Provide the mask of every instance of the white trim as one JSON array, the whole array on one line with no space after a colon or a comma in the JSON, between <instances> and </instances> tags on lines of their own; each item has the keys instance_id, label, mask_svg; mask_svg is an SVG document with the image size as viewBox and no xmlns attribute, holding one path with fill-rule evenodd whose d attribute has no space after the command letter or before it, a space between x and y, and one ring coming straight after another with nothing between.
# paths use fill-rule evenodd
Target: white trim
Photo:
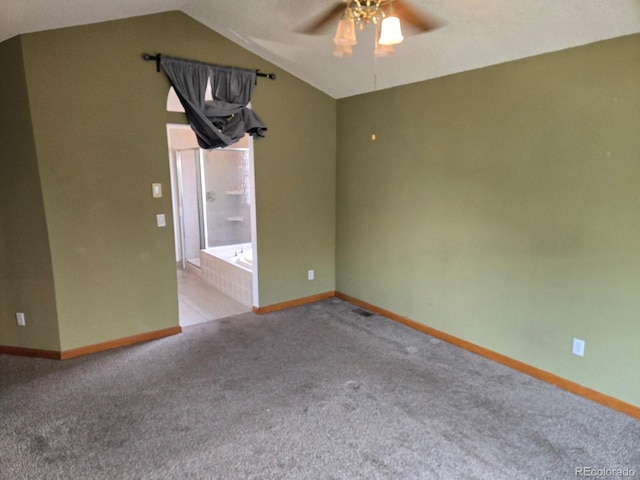
<instances>
[{"instance_id":1,"label":"white trim","mask_svg":"<svg viewBox=\"0 0 640 480\"><path fill-rule=\"evenodd\" d=\"M257 213L255 179L254 144L254 138L248 135L249 166L250 186L250 201L251 241L253 254L252 277L252 299L254 308L260 305L259 301L258 262L259 256L257 238Z\"/></svg>"}]
</instances>

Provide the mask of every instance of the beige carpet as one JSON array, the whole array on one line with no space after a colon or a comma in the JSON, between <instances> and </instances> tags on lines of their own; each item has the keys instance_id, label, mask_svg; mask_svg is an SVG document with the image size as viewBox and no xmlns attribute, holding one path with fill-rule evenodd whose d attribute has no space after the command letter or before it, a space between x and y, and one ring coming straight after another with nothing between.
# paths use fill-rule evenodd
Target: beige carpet
<instances>
[{"instance_id":1,"label":"beige carpet","mask_svg":"<svg viewBox=\"0 0 640 480\"><path fill-rule=\"evenodd\" d=\"M249 313L186 328L183 335L67 361L58 361L0 356L0 479L359 479L571 479L579 468L625 468L640 472L640 422L378 316L364 317L353 312L354 306L335 298L321 302L261 316Z\"/></svg>"}]
</instances>

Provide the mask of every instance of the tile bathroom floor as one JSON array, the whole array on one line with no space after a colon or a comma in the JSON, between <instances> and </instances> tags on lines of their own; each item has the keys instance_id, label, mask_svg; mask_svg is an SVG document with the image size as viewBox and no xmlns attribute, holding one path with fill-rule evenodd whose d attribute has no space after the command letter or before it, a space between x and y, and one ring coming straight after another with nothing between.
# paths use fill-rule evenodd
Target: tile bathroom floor
<instances>
[{"instance_id":1,"label":"tile bathroom floor","mask_svg":"<svg viewBox=\"0 0 640 480\"><path fill-rule=\"evenodd\" d=\"M185 327L251 311L251 309L229 297L206 283L196 274L188 270L177 269L179 305L179 323L181 327Z\"/></svg>"}]
</instances>

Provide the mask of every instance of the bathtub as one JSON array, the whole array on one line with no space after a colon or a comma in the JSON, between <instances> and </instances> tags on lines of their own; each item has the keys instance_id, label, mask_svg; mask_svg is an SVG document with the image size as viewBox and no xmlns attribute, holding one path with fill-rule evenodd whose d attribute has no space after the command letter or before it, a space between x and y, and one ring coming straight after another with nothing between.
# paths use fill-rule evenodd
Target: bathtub
<instances>
[{"instance_id":1,"label":"bathtub","mask_svg":"<svg viewBox=\"0 0 640 480\"><path fill-rule=\"evenodd\" d=\"M223 245L225 246L212 247L202 250L201 253L210 256L214 257L235 266L238 266L244 270L252 272L253 257L252 248L250 243L243 243L245 244Z\"/></svg>"},{"instance_id":2,"label":"bathtub","mask_svg":"<svg viewBox=\"0 0 640 480\"><path fill-rule=\"evenodd\" d=\"M203 280L247 307L252 307L252 284L253 254L250 243L211 247L200 251L201 275Z\"/></svg>"}]
</instances>

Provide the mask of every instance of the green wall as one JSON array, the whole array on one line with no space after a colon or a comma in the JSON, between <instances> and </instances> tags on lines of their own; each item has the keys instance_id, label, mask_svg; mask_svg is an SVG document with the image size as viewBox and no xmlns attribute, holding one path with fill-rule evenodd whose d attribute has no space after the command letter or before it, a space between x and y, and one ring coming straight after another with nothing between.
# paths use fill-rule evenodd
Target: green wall
<instances>
[{"instance_id":1,"label":"green wall","mask_svg":"<svg viewBox=\"0 0 640 480\"><path fill-rule=\"evenodd\" d=\"M640 36L635 35L338 101L337 198L337 290L427 325L628 402L640 406L640 348L640 193ZM587 341L583 359L571 354L573 336ZM369 140L373 122L378 122L377 141Z\"/></svg>"},{"instance_id":2,"label":"green wall","mask_svg":"<svg viewBox=\"0 0 640 480\"><path fill-rule=\"evenodd\" d=\"M279 73L275 84L260 85L260 96L255 95L255 108L268 126L268 138L255 141L256 198L258 241L260 305L268 305L335 290L335 215L336 101L291 76ZM308 269L314 269L315 280L307 281Z\"/></svg>"},{"instance_id":3,"label":"green wall","mask_svg":"<svg viewBox=\"0 0 640 480\"><path fill-rule=\"evenodd\" d=\"M22 35L24 69L33 129L31 161L34 165L34 138L38 169L24 183L32 182L39 172L46 224L37 231L44 244L49 240L61 351L178 325L177 291L166 123L185 123L184 115L165 112L168 82L164 74L156 73L154 63L141 60L142 52L166 54L209 62L277 72L278 81L260 80L252 104L269 128L268 137L255 143L260 305L264 305L334 290L335 188L335 100L276 68L178 11L97 24ZM165 195L161 200L151 197L151 183L163 183ZM40 334L27 326L27 346L33 346ZM155 215L162 212L167 216L167 228L157 228ZM2 328L14 322L12 308L2 316ZM316 268L317 281L306 282L306 268ZM2 54L13 67L21 58ZM20 242L9 230L8 242ZM19 219L14 211L5 222Z\"/></svg>"},{"instance_id":4,"label":"green wall","mask_svg":"<svg viewBox=\"0 0 640 480\"><path fill-rule=\"evenodd\" d=\"M49 350L59 350L60 346L51 260L45 215L37 164L22 57L22 47L20 38L14 38L0 44L0 106L0 187L0 345ZM15 312L25 312L26 327L17 326Z\"/></svg>"},{"instance_id":5,"label":"green wall","mask_svg":"<svg viewBox=\"0 0 640 480\"><path fill-rule=\"evenodd\" d=\"M184 122L184 116L165 112L168 80L140 56L145 51L277 72L277 81L260 80L252 104L269 128L267 138L255 141L260 307L334 289L636 405L640 405L639 352L640 222L639 211L640 153L640 43L635 35L370 94L336 101L180 13L172 12L92 25L28 34L0 43L0 73L3 87L0 199L0 345L65 350L177 325L177 297L166 124ZM572 337L587 340L584 359L571 354ZM149 186L156 181L165 184L165 198L153 200ZM15 327L15 311L27 313L27 327ZM155 227L155 214L167 214L167 228ZM306 281L306 270L315 269L316 281ZM369 139L375 123L378 140Z\"/></svg>"}]
</instances>

